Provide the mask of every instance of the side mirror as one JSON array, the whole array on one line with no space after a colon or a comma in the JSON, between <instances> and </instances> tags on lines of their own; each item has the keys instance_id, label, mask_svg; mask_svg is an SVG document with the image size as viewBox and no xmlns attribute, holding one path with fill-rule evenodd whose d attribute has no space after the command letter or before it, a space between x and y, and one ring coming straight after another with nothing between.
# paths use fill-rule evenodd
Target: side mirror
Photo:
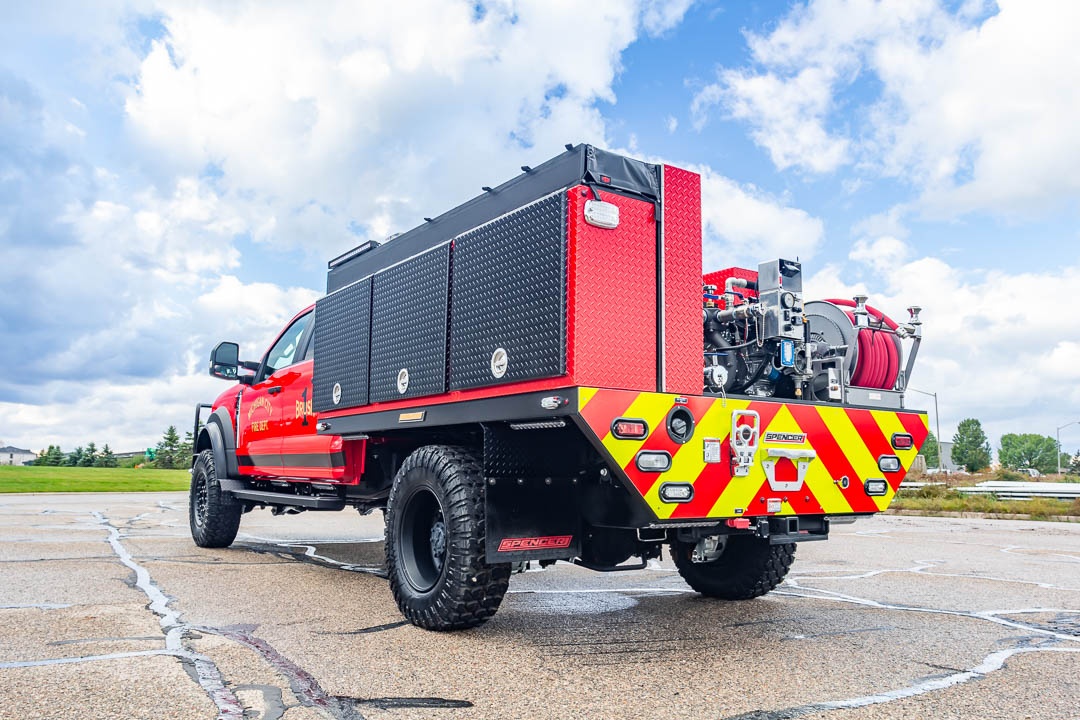
<instances>
[{"instance_id":1,"label":"side mirror","mask_svg":"<svg viewBox=\"0 0 1080 720\"><path fill-rule=\"evenodd\" d=\"M213 349L210 359L209 374L214 377L233 381L238 380L239 376L238 370L240 366L238 344L233 342L221 342Z\"/></svg>"}]
</instances>

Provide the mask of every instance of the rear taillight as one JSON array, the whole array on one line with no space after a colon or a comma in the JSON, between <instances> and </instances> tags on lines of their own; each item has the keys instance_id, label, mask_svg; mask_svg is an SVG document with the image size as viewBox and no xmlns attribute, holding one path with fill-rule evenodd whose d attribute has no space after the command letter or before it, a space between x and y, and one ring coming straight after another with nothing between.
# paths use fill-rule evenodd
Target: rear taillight
<instances>
[{"instance_id":1,"label":"rear taillight","mask_svg":"<svg viewBox=\"0 0 1080 720\"><path fill-rule=\"evenodd\" d=\"M899 450L905 450L912 449L914 445L913 437L909 434L905 433L893 433L891 440L892 448Z\"/></svg>"},{"instance_id":2,"label":"rear taillight","mask_svg":"<svg viewBox=\"0 0 1080 720\"><path fill-rule=\"evenodd\" d=\"M644 439L648 434L648 425L644 420L636 419L618 418L612 423L611 430L612 435L619 439Z\"/></svg>"}]
</instances>

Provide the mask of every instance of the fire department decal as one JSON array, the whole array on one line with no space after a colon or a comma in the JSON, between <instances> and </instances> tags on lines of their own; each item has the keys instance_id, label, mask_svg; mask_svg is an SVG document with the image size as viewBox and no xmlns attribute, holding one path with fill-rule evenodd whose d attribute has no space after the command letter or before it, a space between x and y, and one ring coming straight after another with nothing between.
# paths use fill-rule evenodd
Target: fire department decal
<instances>
[{"instance_id":1,"label":"fire department decal","mask_svg":"<svg viewBox=\"0 0 1080 720\"><path fill-rule=\"evenodd\" d=\"M260 432L268 429L268 419L273 415L273 407L269 399L265 397L258 397L250 406L247 413L248 419L251 423L250 429L254 432ZM256 421L253 420L253 416L260 410L265 410L267 419Z\"/></svg>"},{"instance_id":2,"label":"fire department decal","mask_svg":"<svg viewBox=\"0 0 1080 720\"><path fill-rule=\"evenodd\" d=\"M806 440L806 433L774 432L766 432L763 438L764 443L791 444L803 444Z\"/></svg>"},{"instance_id":3,"label":"fire department decal","mask_svg":"<svg viewBox=\"0 0 1080 720\"><path fill-rule=\"evenodd\" d=\"M334 383L332 390L332 401L334 405L338 405L341 399L342 391L340 383Z\"/></svg>"},{"instance_id":4,"label":"fire department decal","mask_svg":"<svg viewBox=\"0 0 1080 720\"><path fill-rule=\"evenodd\" d=\"M405 394L408 389L410 380L409 373L407 368L402 368L397 375L397 389L400 394Z\"/></svg>"}]
</instances>

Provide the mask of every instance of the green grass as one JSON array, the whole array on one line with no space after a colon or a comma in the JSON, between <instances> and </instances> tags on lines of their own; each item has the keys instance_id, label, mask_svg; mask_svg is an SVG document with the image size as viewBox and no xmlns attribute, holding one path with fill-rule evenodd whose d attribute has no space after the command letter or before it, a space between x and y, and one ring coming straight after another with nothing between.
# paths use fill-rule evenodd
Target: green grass
<instances>
[{"instance_id":1,"label":"green grass","mask_svg":"<svg viewBox=\"0 0 1080 720\"><path fill-rule=\"evenodd\" d=\"M891 504L890 509L915 511L930 514L941 512L969 512L991 514L1022 514L1029 515L1034 519L1045 519L1052 516L1080 516L1080 499L1071 502L1045 498L1037 498L1030 500L1000 500L993 496L979 495L963 495L953 489L943 486L932 485L915 490L902 490Z\"/></svg>"},{"instance_id":2,"label":"green grass","mask_svg":"<svg viewBox=\"0 0 1080 720\"><path fill-rule=\"evenodd\" d=\"M49 492L128 492L181 491L189 489L190 476L187 470L170 470L119 468L95 468L32 466L28 467L10 466L0 466L0 493Z\"/></svg>"}]
</instances>

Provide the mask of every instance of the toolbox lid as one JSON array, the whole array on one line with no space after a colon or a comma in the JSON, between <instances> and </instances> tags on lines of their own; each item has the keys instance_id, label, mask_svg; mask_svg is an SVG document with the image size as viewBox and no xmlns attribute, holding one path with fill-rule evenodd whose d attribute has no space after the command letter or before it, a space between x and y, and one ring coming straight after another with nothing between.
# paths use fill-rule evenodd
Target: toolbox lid
<instances>
[{"instance_id":1,"label":"toolbox lid","mask_svg":"<svg viewBox=\"0 0 1080 720\"><path fill-rule=\"evenodd\" d=\"M429 249L472 229L559 190L584 183L607 190L629 194L656 202L660 200L659 166L647 163L603 150L590 145L580 144L542 164L533 168L382 244L367 242L331 260L328 265L327 293L331 293L352 283Z\"/></svg>"}]
</instances>

